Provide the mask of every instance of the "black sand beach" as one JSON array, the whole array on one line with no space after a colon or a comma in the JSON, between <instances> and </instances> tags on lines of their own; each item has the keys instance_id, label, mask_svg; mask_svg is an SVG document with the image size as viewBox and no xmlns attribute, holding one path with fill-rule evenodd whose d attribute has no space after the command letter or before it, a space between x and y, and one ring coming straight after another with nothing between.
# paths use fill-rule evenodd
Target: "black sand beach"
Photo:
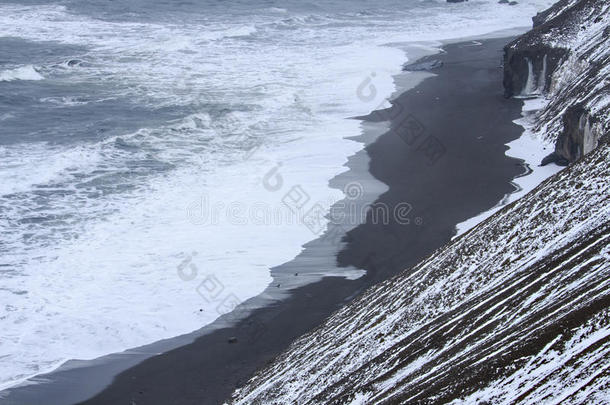
<instances>
[{"instance_id":1,"label":"black sand beach","mask_svg":"<svg viewBox=\"0 0 610 405\"><path fill-rule=\"evenodd\" d=\"M217 404L227 400L234 389L244 382L259 368L287 347L291 341L320 324L327 316L364 289L416 263L450 240L458 223L492 207L506 194L514 190L511 180L525 171L519 161L505 156L505 144L519 137L523 129L511 122L520 116L520 101L503 99L501 59L502 47L511 39L503 38L447 45L444 53L423 59L443 61L443 66L432 71L438 76L430 78L398 97L391 109L375 112L363 120L373 122L391 119L391 129L350 160L348 166L352 169L333 180L331 184L339 188L358 178L357 164L366 152L371 157L370 172L390 188L378 198L376 204L386 204L391 212L401 204L410 206L409 223L398 223L394 217L386 224L368 216L366 223L347 233L348 246L337 256L339 264L368 270L365 276L355 280L333 277L295 289L287 299L256 310L246 319L231 327L208 326L195 342L147 359L117 376L114 382L85 404ZM323 237L308 244L296 259L273 270L276 280L305 274L330 258L324 257L331 239ZM35 390L16 392L13 401L27 397L29 404L46 403L44 394ZM71 377L77 385L77 370Z\"/></svg>"},{"instance_id":2,"label":"black sand beach","mask_svg":"<svg viewBox=\"0 0 610 405\"><path fill-rule=\"evenodd\" d=\"M515 190L509 181L524 172L519 160L505 157L506 143L518 137L523 129L510 121L519 117L521 102L502 98L502 70L500 66L503 47L509 39L494 39L484 41L453 44L444 47L445 55L425 57L421 61L441 60L444 66L432 70L437 76L426 80L415 88L403 94L395 100L393 108L373 113L366 120L382 120L392 116L392 130L367 148L371 160L370 171L378 179L390 186L390 191L382 195L378 201L392 207L407 201L412 207L412 217L421 218L422 226L405 226L392 222L388 224L376 224L369 218L366 224L348 233L349 246L338 257L340 265L351 265L368 270L367 276L378 282L391 276L399 269L412 266L453 236L453 226L495 205L502 196Z\"/></svg>"}]
</instances>

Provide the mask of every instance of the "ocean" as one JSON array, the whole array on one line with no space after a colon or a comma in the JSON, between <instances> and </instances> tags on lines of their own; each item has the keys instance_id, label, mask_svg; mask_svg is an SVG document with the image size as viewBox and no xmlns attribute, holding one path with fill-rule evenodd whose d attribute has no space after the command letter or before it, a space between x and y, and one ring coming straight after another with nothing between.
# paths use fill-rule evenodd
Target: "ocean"
<instances>
[{"instance_id":1,"label":"ocean","mask_svg":"<svg viewBox=\"0 0 610 405\"><path fill-rule=\"evenodd\" d=\"M474 0L460 4L447 4L444 0L302 1L21 0L0 1L0 390L55 368L70 359L90 359L197 330L245 300L262 292L271 280L269 269L293 258L307 242L319 236L327 226L326 210L345 195L343 190L329 188L329 180L345 170L346 159L363 147L353 138L363 132L359 120L349 119L389 105L387 99L397 90L393 78L409 58L398 44L419 41L433 47L436 41L531 25L530 17L553 1L521 1L515 6L499 5L496 1ZM317 222L302 220L316 213Z\"/></svg>"}]
</instances>

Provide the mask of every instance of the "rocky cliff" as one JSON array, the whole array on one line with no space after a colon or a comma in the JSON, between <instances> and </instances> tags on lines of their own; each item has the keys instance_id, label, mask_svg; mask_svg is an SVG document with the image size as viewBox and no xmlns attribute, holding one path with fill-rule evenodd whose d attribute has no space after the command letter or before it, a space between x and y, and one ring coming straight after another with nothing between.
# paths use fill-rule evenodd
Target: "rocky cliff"
<instances>
[{"instance_id":1,"label":"rocky cliff","mask_svg":"<svg viewBox=\"0 0 610 405\"><path fill-rule=\"evenodd\" d=\"M545 97L549 103L537 114L537 124L534 129L540 136L556 141L555 152L545 159L544 164L553 161L565 164L572 162L594 149L600 137L610 131L610 3L605 0L562 0L549 9L533 18L534 28L505 47L504 63L505 71L504 79L505 95L509 97Z\"/></svg>"}]
</instances>

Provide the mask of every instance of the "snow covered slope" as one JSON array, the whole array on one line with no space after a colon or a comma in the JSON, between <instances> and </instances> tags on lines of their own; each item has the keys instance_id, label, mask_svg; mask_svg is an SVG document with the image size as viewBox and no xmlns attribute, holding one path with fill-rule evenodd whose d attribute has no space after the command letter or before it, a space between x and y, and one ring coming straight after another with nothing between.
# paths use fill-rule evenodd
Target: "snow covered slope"
<instances>
[{"instance_id":1,"label":"snow covered slope","mask_svg":"<svg viewBox=\"0 0 610 405\"><path fill-rule=\"evenodd\" d=\"M289 349L236 393L235 403L381 403L391 401L445 402L459 399L535 402L542 400L567 403L598 402L594 396L610 395L610 147L606 137L596 151L546 181L532 192L501 211L415 267L371 289L334 315L320 328L296 341Z\"/></svg>"},{"instance_id":2,"label":"snow covered slope","mask_svg":"<svg viewBox=\"0 0 610 405\"><path fill-rule=\"evenodd\" d=\"M370 289L330 317L323 325L293 343L287 350L233 394L232 404L285 404L460 403L610 403L610 139L608 119L608 1L564 0L535 18L536 28L507 47L507 91L542 93L549 99L548 106L539 112L536 129L541 135L557 138L556 158L574 163L414 267Z\"/></svg>"}]
</instances>

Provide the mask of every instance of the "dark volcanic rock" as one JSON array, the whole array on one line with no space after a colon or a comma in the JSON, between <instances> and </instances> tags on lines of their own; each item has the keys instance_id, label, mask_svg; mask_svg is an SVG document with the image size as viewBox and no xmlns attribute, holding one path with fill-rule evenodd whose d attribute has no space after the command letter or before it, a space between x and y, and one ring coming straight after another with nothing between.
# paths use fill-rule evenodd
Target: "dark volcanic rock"
<instances>
[{"instance_id":1,"label":"dark volcanic rock","mask_svg":"<svg viewBox=\"0 0 610 405\"><path fill-rule=\"evenodd\" d=\"M81 66L83 63L83 61L77 59L73 59L66 62L67 66L72 67Z\"/></svg>"},{"instance_id":2,"label":"dark volcanic rock","mask_svg":"<svg viewBox=\"0 0 610 405\"><path fill-rule=\"evenodd\" d=\"M568 166L570 162L566 159L558 155L554 152L552 152L544 158L543 159L540 165L543 166L548 165L546 164L554 163L560 166Z\"/></svg>"},{"instance_id":3,"label":"dark volcanic rock","mask_svg":"<svg viewBox=\"0 0 610 405\"><path fill-rule=\"evenodd\" d=\"M564 130L561 136L557 140L555 153L559 156L564 158L570 161L574 161L590 151L591 147L587 148L587 143L591 135L591 116L588 110L584 108L582 104L577 104L568 108L563 116L563 122Z\"/></svg>"},{"instance_id":4,"label":"dark volcanic rock","mask_svg":"<svg viewBox=\"0 0 610 405\"><path fill-rule=\"evenodd\" d=\"M427 71L439 68L443 66L443 62L439 60L432 60L416 63L405 65L403 67L403 71Z\"/></svg>"},{"instance_id":5,"label":"dark volcanic rock","mask_svg":"<svg viewBox=\"0 0 610 405\"><path fill-rule=\"evenodd\" d=\"M505 49L504 62L504 80L505 98L522 95L527 96L536 93L548 92L552 82L552 75L563 58L570 52L566 49L549 47L543 44L524 47L512 47L510 43ZM530 73L535 76L531 79L532 89L526 88L530 77Z\"/></svg>"}]
</instances>

